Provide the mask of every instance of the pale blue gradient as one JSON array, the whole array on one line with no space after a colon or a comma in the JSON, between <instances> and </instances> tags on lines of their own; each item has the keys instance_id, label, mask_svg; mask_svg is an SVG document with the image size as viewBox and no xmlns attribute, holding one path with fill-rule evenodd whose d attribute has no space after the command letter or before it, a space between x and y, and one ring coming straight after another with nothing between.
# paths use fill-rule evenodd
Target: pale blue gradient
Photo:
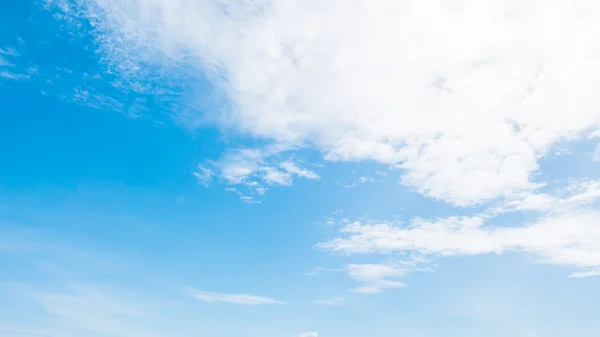
<instances>
[{"instance_id":1,"label":"pale blue gradient","mask_svg":"<svg viewBox=\"0 0 600 337\"><path fill-rule=\"evenodd\" d=\"M193 175L198 163L219 159L227 149L249 147L257 143L232 132L224 133L181 112L187 109L212 110L223 108L222 96L197 73L178 72L174 79L149 68L148 91L123 91L115 87L116 75L108 73L87 26L73 28L55 17L59 13L45 8L40 1L0 0L0 48L17 52L3 57L15 65L7 69L23 78L0 78L0 337L35 335L56 337L79 336L172 336L296 337L307 331L317 331L320 337L406 336L417 337L529 337L598 336L600 277L567 279L573 268L536 263L530 256L513 254L437 258L434 271L410 273L401 280L409 286L370 296L349 291L358 284L338 269L349 263L380 263L383 255L341 256L316 249L314 245L336 236L337 228L326 223L328 218L410 219L415 216L430 218L472 214L485 207L456 208L441 201L431 200L399 184L400 172L374 163L324 163L319 154L306 150L294 153L320 175L320 181L297 179L291 187L273 187L255 204L246 204L217 182L205 189ZM569 147L571 153L541 163L544 174L553 179L600 178L600 165L590 160L596 143L585 141ZM211 292L264 296L287 303L255 306L205 302L192 298L189 288ZM499 225L533 219L526 213L507 214L492 220ZM344 297L342 306L324 306L312 302ZM375 177L377 181L354 184L361 176ZM185 97L204 97L196 102Z\"/></svg>"}]
</instances>

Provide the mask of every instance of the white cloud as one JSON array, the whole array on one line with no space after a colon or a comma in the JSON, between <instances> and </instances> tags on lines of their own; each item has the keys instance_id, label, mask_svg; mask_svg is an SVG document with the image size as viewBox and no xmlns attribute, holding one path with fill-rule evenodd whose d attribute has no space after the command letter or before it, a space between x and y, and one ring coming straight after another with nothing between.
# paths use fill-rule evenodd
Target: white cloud
<instances>
[{"instance_id":1,"label":"white cloud","mask_svg":"<svg viewBox=\"0 0 600 337\"><path fill-rule=\"evenodd\" d=\"M344 236L318 245L322 249L351 254L405 252L415 252L430 256L449 256L470 255L511 252L522 252L534 256L541 262L562 265L582 267L600 267L600 229L597 225L600 220L600 212L593 210L581 210L574 212L543 217L537 221L526 226L510 227L494 227L486 225L484 219L479 217L453 217L429 221L415 219L405 226L396 225L388 223L368 224L354 223L341 229Z\"/></svg>"},{"instance_id":2,"label":"white cloud","mask_svg":"<svg viewBox=\"0 0 600 337\"><path fill-rule=\"evenodd\" d=\"M249 194L264 195L268 189L262 185L291 186L295 177L310 179L319 179L319 176L314 172L310 170L302 168L290 160L285 160L277 164L279 157L290 148L283 146L270 146L263 148L229 150L219 161L210 163L215 167L217 173L210 171L210 176L214 175L218 175L227 183L233 185L238 185L238 188L247 188ZM242 200L246 202L256 199L248 196Z\"/></svg>"},{"instance_id":3,"label":"white cloud","mask_svg":"<svg viewBox=\"0 0 600 337\"><path fill-rule=\"evenodd\" d=\"M571 180L565 187L541 194L523 194L520 199L508 200L500 206L485 211L479 215L450 217L427 220L415 217L409 223L389 221L363 221L349 222L345 219L339 223L340 227L338 238L318 244L318 248L347 255L354 254L409 254L404 260L378 265L366 265L349 273L350 277L357 280L396 278L402 277L407 272L432 270L432 262L436 257L493 254L516 252L528 255L543 263L583 268L596 268L600 266L600 213L597 208L600 197L600 182L591 180ZM489 225L493 218L503 212L537 211L537 219L526 224L502 224L495 226ZM357 289L362 292L378 293L385 287L377 287L378 282L373 281L374 286L366 285ZM595 270L573 273L571 277L595 276Z\"/></svg>"},{"instance_id":4,"label":"white cloud","mask_svg":"<svg viewBox=\"0 0 600 337\"><path fill-rule=\"evenodd\" d=\"M596 149L595 147L595 151L592 157L593 160L596 161L600 161L600 144L597 144Z\"/></svg>"},{"instance_id":5,"label":"white cloud","mask_svg":"<svg viewBox=\"0 0 600 337\"><path fill-rule=\"evenodd\" d=\"M312 302L315 304L330 306L339 306L344 304L345 303L345 299L341 297L333 297L328 299L316 300Z\"/></svg>"},{"instance_id":6,"label":"white cloud","mask_svg":"<svg viewBox=\"0 0 600 337\"><path fill-rule=\"evenodd\" d=\"M245 294L227 294L211 292L200 291L192 289L191 288L190 293L194 298L209 303L213 303L220 302L244 305L254 305L277 304L285 304L285 302L270 298Z\"/></svg>"},{"instance_id":7,"label":"white cloud","mask_svg":"<svg viewBox=\"0 0 600 337\"><path fill-rule=\"evenodd\" d=\"M575 139L600 123L600 111L596 97L596 88L600 87L600 60L597 56L600 27L596 24L600 3L588 0L560 1L454 1L433 0L389 1L294 1L274 0L232 2L224 9L219 0L85 0L68 7L72 15L87 15L95 24L97 37L106 58L122 69L131 69L125 65L154 62L174 71L181 62L205 72L214 84L232 103L230 108L205 117L225 127L234 127L246 134L273 142L317 147L330 160L374 160L403 168L403 183L430 197L442 199L458 205L468 205L537 188L531 175L538 170L538 162L556 142ZM136 78L136 71L124 70L123 76ZM248 175L250 168L237 174Z\"/></svg>"},{"instance_id":8,"label":"white cloud","mask_svg":"<svg viewBox=\"0 0 600 337\"><path fill-rule=\"evenodd\" d=\"M550 193L532 193L523 195L518 198L511 200L507 200L504 204L493 211L500 212L529 211L553 211L566 210L590 205L595 203L600 197L600 181L592 180L581 180L579 181L571 180L565 188L555 190Z\"/></svg>"}]
</instances>

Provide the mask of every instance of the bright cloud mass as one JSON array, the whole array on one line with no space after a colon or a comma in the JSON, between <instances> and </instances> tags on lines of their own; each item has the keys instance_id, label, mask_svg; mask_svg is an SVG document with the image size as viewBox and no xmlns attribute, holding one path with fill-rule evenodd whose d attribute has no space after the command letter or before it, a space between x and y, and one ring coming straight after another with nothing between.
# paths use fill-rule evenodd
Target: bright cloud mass
<instances>
[{"instance_id":1,"label":"bright cloud mass","mask_svg":"<svg viewBox=\"0 0 600 337\"><path fill-rule=\"evenodd\" d=\"M437 336L444 331L450 336L560 336L565 330L588 337L593 322L582 314L559 326L539 317L560 317L551 307L577 307L593 316L600 312L584 299L595 297L600 267L600 2L589 0L557 1L427 0L320 1L306 0L30 0L18 5L0 0L0 92L5 107L0 124L2 163L0 223L0 268L10 271L1 280L0 298L29 314L7 314L0 322L0 337L27 334L50 336L301 336ZM438 329L423 322L454 322Z\"/></svg>"}]
</instances>

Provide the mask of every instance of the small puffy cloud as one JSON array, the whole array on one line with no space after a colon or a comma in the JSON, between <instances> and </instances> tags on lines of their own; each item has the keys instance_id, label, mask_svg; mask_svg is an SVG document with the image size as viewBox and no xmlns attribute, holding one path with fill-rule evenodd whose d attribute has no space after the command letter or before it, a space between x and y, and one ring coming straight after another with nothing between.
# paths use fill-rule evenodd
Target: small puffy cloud
<instances>
[{"instance_id":1,"label":"small puffy cloud","mask_svg":"<svg viewBox=\"0 0 600 337\"><path fill-rule=\"evenodd\" d=\"M190 293L194 298L209 303L215 303L219 302L235 304L246 305L254 305L277 304L285 304L285 302L270 298L245 294L226 294L213 292L199 291L191 288Z\"/></svg>"}]
</instances>

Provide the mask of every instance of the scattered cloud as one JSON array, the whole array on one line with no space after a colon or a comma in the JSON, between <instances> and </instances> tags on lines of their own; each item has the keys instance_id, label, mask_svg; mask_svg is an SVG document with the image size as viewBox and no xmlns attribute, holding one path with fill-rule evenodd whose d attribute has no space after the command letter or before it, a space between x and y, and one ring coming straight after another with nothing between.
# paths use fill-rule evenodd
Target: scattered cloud
<instances>
[{"instance_id":1,"label":"scattered cloud","mask_svg":"<svg viewBox=\"0 0 600 337\"><path fill-rule=\"evenodd\" d=\"M190 293L194 298L209 303L215 303L219 302L235 304L246 305L255 305L278 304L285 304L285 302L266 297L257 296L245 294L227 294L211 292L200 291L192 289L191 288Z\"/></svg>"},{"instance_id":2,"label":"scattered cloud","mask_svg":"<svg viewBox=\"0 0 600 337\"><path fill-rule=\"evenodd\" d=\"M260 204L261 202L262 201L258 200L251 196L246 195L240 191L236 188L233 188L230 187L223 189L227 192L233 193L237 194L240 198L241 201L248 204Z\"/></svg>"},{"instance_id":3,"label":"scattered cloud","mask_svg":"<svg viewBox=\"0 0 600 337\"><path fill-rule=\"evenodd\" d=\"M350 184L347 184L343 186L346 188L353 188L363 184L376 182L377 181L373 178L365 176L360 176L356 181Z\"/></svg>"},{"instance_id":4,"label":"scattered cloud","mask_svg":"<svg viewBox=\"0 0 600 337\"><path fill-rule=\"evenodd\" d=\"M597 144L593 155L592 158L595 162L596 161L600 162L600 144Z\"/></svg>"}]
</instances>

